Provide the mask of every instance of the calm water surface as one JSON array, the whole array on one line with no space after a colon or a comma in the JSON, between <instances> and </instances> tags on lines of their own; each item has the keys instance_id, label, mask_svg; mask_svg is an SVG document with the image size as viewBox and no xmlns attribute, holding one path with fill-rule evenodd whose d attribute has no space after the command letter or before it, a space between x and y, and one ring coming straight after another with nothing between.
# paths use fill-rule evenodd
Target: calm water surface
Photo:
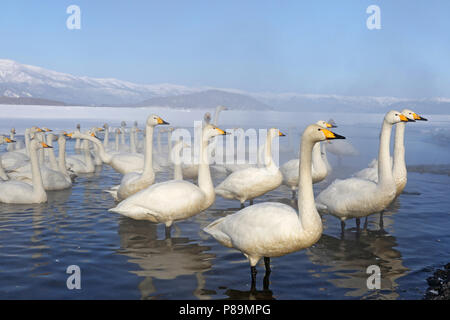
<instances>
[{"instance_id":1,"label":"calm water surface","mask_svg":"<svg viewBox=\"0 0 450 320\"><path fill-rule=\"evenodd\" d=\"M339 220L331 216L323 216L324 230L321 239L311 248L272 260L272 270L268 288L263 288L264 265L258 265L257 292L250 292L250 272L248 263L240 252L221 246L201 229L211 222L239 210L239 202L218 198L212 207L192 218L175 224L170 239L165 239L163 226L143 221L137 221L106 211L116 205L111 197L102 191L120 182L122 176L107 166L102 166L93 174L79 176L70 190L48 193L49 202L41 205L0 205L0 298L5 299L278 299L421 299L427 287L426 278L433 270L450 261L450 217L450 174L409 173L406 190L384 214L382 224L378 214L369 217L367 229L357 233L354 220L348 221L344 235L341 235ZM362 168L371 158L376 157L378 126L363 130L345 125L334 131L347 136L362 156L340 161L329 155L334 170L326 180L314 186L316 194L337 177L345 177ZM423 130L418 126L407 136L407 158L409 164L449 164L449 145L436 144L423 136ZM296 206L287 187L282 187L259 198L255 202L274 201ZM378 265L382 270L381 290L368 290L366 268L371 265ZM81 290L68 290L66 267L77 264L81 269ZM281 162L293 158L296 153L299 133L298 129L293 131L295 145L284 144ZM168 180L172 173L168 170L157 175L157 181ZM225 177L214 174L215 186ZM73 141L67 147L72 149Z\"/></svg>"}]
</instances>

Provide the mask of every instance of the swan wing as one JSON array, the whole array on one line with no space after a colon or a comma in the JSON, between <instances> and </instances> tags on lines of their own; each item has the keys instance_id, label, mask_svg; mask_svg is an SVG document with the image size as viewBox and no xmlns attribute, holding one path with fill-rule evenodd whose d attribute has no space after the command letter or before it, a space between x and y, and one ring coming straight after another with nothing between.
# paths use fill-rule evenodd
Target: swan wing
<instances>
[{"instance_id":1,"label":"swan wing","mask_svg":"<svg viewBox=\"0 0 450 320\"><path fill-rule=\"evenodd\" d=\"M145 219L156 222L161 222L172 221L190 217L200 211L205 198L205 195L199 187L186 181L174 180L158 183L138 192L124 200L115 207L109 210L137 219Z\"/></svg>"},{"instance_id":2,"label":"swan wing","mask_svg":"<svg viewBox=\"0 0 450 320\"><path fill-rule=\"evenodd\" d=\"M255 256L276 256L281 255L292 249L290 246L297 242L301 228L300 221L296 211L290 206L283 204L271 202L267 202L250 206L213 222L206 227L204 231L212 236L220 243L228 247L232 247L237 249L248 255Z\"/></svg>"}]
</instances>

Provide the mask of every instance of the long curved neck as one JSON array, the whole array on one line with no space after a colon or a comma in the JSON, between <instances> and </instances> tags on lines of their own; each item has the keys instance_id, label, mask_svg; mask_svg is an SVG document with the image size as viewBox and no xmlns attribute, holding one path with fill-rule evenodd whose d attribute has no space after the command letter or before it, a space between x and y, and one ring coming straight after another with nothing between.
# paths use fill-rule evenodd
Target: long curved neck
<instances>
[{"instance_id":1,"label":"long curved neck","mask_svg":"<svg viewBox=\"0 0 450 320\"><path fill-rule=\"evenodd\" d=\"M322 157L321 148L321 143L317 142L319 143L314 144L314 146L312 150L312 165L316 173L317 172L323 172L327 170L327 167Z\"/></svg>"},{"instance_id":2,"label":"long curved neck","mask_svg":"<svg viewBox=\"0 0 450 320\"><path fill-rule=\"evenodd\" d=\"M59 152L58 157L58 163L59 171L68 177L70 176L67 170L66 165L66 142L65 138L60 138L58 141Z\"/></svg>"},{"instance_id":3,"label":"long curved neck","mask_svg":"<svg viewBox=\"0 0 450 320\"><path fill-rule=\"evenodd\" d=\"M153 158L153 142L154 126L151 126L147 125L146 128L146 136L145 140L146 146L145 144L144 165L143 172L142 176L147 176L154 175L152 160Z\"/></svg>"},{"instance_id":4,"label":"long curved neck","mask_svg":"<svg viewBox=\"0 0 450 320\"><path fill-rule=\"evenodd\" d=\"M105 129L104 139L103 142L103 146L106 148L108 148L109 142L109 129L107 126Z\"/></svg>"},{"instance_id":5,"label":"long curved neck","mask_svg":"<svg viewBox=\"0 0 450 320\"><path fill-rule=\"evenodd\" d=\"M75 147L76 149L80 149L81 145L81 141L78 137L76 140ZM76 132L81 133L80 129L78 128L77 127Z\"/></svg>"},{"instance_id":6,"label":"long curved neck","mask_svg":"<svg viewBox=\"0 0 450 320\"><path fill-rule=\"evenodd\" d=\"M48 156L50 164L51 169L57 171L58 171L58 166L56 158L54 152L53 148L48 148L47 151ZM51 135L48 135L47 138L47 145L51 147L53 147L53 140Z\"/></svg>"},{"instance_id":7,"label":"long curved neck","mask_svg":"<svg viewBox=\"0 0 450 320\"><path fill-rule=\"evenodd\" d=\"M32 178L33 193L36 197L36 195L41 195L43 192L45 195L45 190L43 184L42 176L40 171L37 153L37 148L32 145L30 147L30 160L31 164Z\"/></svg>"},{"instance_id":8,"label":"long curved neck","mask_svg":"<svg viewBox=\"0 0 450 320\"><path fill-rule=\"evenodd\" d=\"M211 176L210 172L208 154L208 138L202 134L202 141L200 147L200 160L198 170L198 184L200 189L205 193L206 197L204 204L205 207L209 207L213 203L215 199L215 194L214 187Z\"/></svg>"},{"instance_id":9,"label":"long curved neck","mask_svg":"<svg viewBox=\"0 0 450 320\"><path fill-rule=\"evenodd\" d=\"M115 143L115 151L118 152L119 150L119 133L116 132Z\"/></svg>"},{"instance_id":10,"label":"long curved neck","mask_svg":"<svg viewBox=\"0 0 450 320\"><path fill-rule=\"evenodd\" d=\"M298 201L299 217L302 227L303 237L314 243L322 233L322 224L320 216L317 211L314 198L311 168L312 162L312 151L315 144L303 134L300 149L300 155L298 195Z\"/></svg>"},{"instance_id":11,"label":"long curved neck","mask_svg":"<svg viewBox=\"0 0 450 320\"><path fill-rule=\"evenodd\" d=\"M171 157L173 161L174 165L174 180L183 180L182 170L181 165L181 161L180 154L182 147L182 143L181 141L177 143L176 143L171 151L172 156Z\"/></svg>"},{"instance_id":12,"label":"long curved neck","mask_svg":"<svg viewBox=\"0 0 450 320\"><path fill-rule=\"evenodd\" d=\"M131 130L130 135L130 151L131 153L135 153L137 152L136 149L135 132L135 130Z\"/></svg>"},{"instance_id":13,"label":"long curved neck","mask_svg":"<svg viewBox=\"0 0 450 320\"><path fill-rule=\"evenodd\" d=\"M265 152L264 157L265 165L267 169L277 169L272 157L272 142L274 138L270 132L268 132L266 137L266 141L264 151Z\"/></svg>"},{"instance_id":14,"label":"long curved neck","mask_svg":"<svg viewBox=\"0 0 450 320\"><path fill-rule=\"evenodd\" d=\"M89 142L88 140L84 140L83 143L83 147L85 164L90 168L92 168L94 167L94 163L92 159L90 150L89 146Z\"/></svg>"},{"instance_id":15,"label":"long curved neck","mask_svg":"<svg viewBox=\"0 0 450 320\"><path fill-rule=\"evenodd\" d=\"M30 154L30 133L28 129L25 132L24 136L26 152L29 157Z\"/></svg>"},{"instance_id":16,"label":"long curved neck","mask_svg":"<svg viewBox=\"0 0 450 320\"><path fill-rule=\"evenodd\" d=\"M124 145L125 145L125 128L123 125L121 128L122 132L121 139L121 144Z\"/></svg>"},{"instance_id":17,"label":"long curved neck","mask_svg":"<svg viewBox=\"0 0 450 320\"><path fill-rule=\"evenodd\" d=\"M99 155L101 159L103 162L108 164L111 162L112 158L112 156L106 152L101 142L96 138L89 135L83 134L81 134L81 137L92 142L98 147Z\"/></svg>"},{"instance_id":18,"label":"long curved neck","mask_svg":"<svg viewBox=\"0 0 450 320\"><path fill-rule=\"evenodd\" d=\"M170 163L172 161L172 157L171 152L173 146L172 145L172 133L169 129L168 134L168 151L169 159Z\"/></svg>"},{"instance_id":19,"label":"long curved neck","mask_svg":"<svg viewBox=\"0 0 450 320\"><path fill-rule=\"evenodd\" d=\"M394 149L394 153L393 174L394 178L403 176L407 174L405 159L404 134L406 125L407 123L401 122L396 124L395 136Z\"/></svg>"},{"instance_id":20,"label":"long curved neck","mask_svg":"<svg viewBox=\"0 0 450 320\"><path fill-rule=\"evenodd\" d=\"M392 183L393 181L391 162L390 155L390 140L392 129L392 125L385 120L383 122L380 137L379 151L378 158L378 169L379 185L383 185Z\"/></svg>"}]
</instances>

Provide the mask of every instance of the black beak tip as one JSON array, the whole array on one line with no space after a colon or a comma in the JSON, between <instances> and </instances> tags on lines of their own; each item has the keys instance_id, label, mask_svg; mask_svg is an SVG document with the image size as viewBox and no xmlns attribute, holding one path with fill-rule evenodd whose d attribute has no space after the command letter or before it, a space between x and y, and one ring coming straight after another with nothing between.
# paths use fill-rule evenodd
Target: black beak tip
<instances>
[{"instance_id":1,"label":"black beak tip","mask_svg":"<svg viewBox=\"0 0 450 320\"><path fill-rule=\"evenodd\" d=\"M331 128L338 128L338 126L336 125L332 125Z\"/></svg>"},{"instance_id":2,"label":"black beak tip","mask_svg":"<svg viewBox=\"0 0 450 320\"><path fill-rule=\"evenodd\" d=\"M282 133L281 136L285 136L287 135Z\"/></svg>"},{"instance_id":3,"label":"black beak tip","mask_svg":"<svg viewBox=\"0 0 450 320\"><path fill-rule=\"evenodd\" d=\"M423 117L419 117L421 118L417 120L425 121L428 121L428 119Z\"/></svg>"},{"instance_id":4,"label":"black beak tip","mask_svg":"<svg viewBox=\"0 0 450 320\"><path fill-rule=\"evenodd\" d=\"M170 125L170 123L165 121L164 120L162 124L166 125Z\"/></svg>"},{"instance_id":5,"label":"black beak tip","mask_svg":"<svg viewBox=\"0 0 450 320\"><path fill-rule=\"evenodd\" d=\"M334 133L335 137L334 139L346 139L346 137L338 134Z\"/></svg>"}]
</instances>

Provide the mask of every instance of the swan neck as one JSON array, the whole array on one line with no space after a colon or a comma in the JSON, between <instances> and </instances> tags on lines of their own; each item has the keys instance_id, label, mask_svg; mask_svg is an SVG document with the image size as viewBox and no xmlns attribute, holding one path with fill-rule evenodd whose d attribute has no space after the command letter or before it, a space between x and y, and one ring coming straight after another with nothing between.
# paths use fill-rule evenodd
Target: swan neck
<instances>
[{"instance_id":1,"label":"swan neck","mask_svg":"<svg viewBox=\"0 0 450 320\"><path fill-rule=\"evenodd\" d=\"M198 171L198 184L200 189L205 193L206 197L204 204L205 207L208 207L214 202L215 198L214 186L212 180L210 172L209 164L208 151L208 138L202 135L202 140L200 146L200 161Z\"/></svg>"},{"instance_id":2,"label":"swan neck","mask_svg":"<svg viewBox=\"0 0 450 320\"><path fill-rule=\"evenodd\" d=\"M153 156L153 141L154 127L150 126L146 125L146 129L145 144L146 142L145 148L144 163L143 176L145 176L154 175L153 168L152 160Z\"/></svg>"},{"instance_id":3,"label":"swan neck","mask_svg":"<svg viewBox=\"0 0 450 320\"><path fill-rule=\"evenodd\" d=\"M53 148L49 148L48 147L47 152L49 159L50 165L52 170L58 171L58 166L56 158L54 153L54 149ZM53 140L51 135L48 135L47 138L47 145L53 147Z\"/></svg>"},{"instance_id":4,"label":"swan neck","mask_svg":"<svg viewBox=\"0 0 450 320\"><path fill-rule=\"evenodd\" d=\"M103 143L104 147L107 148L109 144L109 128L105 128L105 131Z\"/></svg>"},{"instance_id":5,"label":"swan neck","mask_svg":"<svg viewBox=\"0 0 450 320\"><path fill-rule=\"evenodd\" d=\"M379 184L384 185L382 184L387 184L392 183L393 178L392 177L392 171L390 155L390 138L392 130L393 125L384 120L383 123L380 136L379 152L378 157L378 164L379 162L378 170Z\"/></svg>"},{"instance_id":6,"label":"swan neck","mask_svg":"<svg viewBox=\"0 0 450 320\"><path fill-rule=\"evenodd\" d=\"M298 200L299 218L301 223L304 241L314 243L318 240L322 232L322 222L316 208L314 197L311 168L312 162L312 153L315 143L310 140L307 136L303 135L301 142L300 151L299 179L298 192Z\"/></svg>"},{"instance_id":7,"label":"swan neck","mask_svg":"<svg viewBox=\"0 0 450 320\"><path fill-rule=\"evenodd\" d=\"M130 149L131 153L136 153L136 144L134 130L131 130L130 133Z\"/></svg>"},{"instance_id":8,"label":"swan neck","mask_svg":"<svg viewBox=\"0 0 450 320\"><path fill-rule=\"evenodd\" d=\"M175 145L172 150L172 152L171 152L174 165L174 180L183 180L182 170L181 165L181 160L180 153L182 148L181 141L180 143Z\"/></svg>"},{"instance_id":9,"label":"swan neck","mask_svg":"<svg viewBox=\"0 0 450 320\"><path fill-rule=\"evenodd\" d=\"M268 132L266 139L264 159L266 168L268 169L276 167L273 160L272 155L272 144L274 137Z\"/></svg>"},{"instance_id":10,"label":"swan neck","mask_svg":"<svg viewBox=\"0 0 450 320\"><path fill-rule=\"evenodd\" d=\"M45 194L45 189L44 189L42 177L39 165L37 153L37 148L32 146L30 146L30 160L31 164L32 178L33 194L36 195Z\"/></svg>"},{"instance_id":11,"label":"swan neck","mask_svg":"<svg viewBox=\"0 0 450 320\"><path fill-rule=\"evenodd\" d=\"M69 176L69 174L66 167L66 140L64 139L59 139L58 144L59 145L58 164L60 172L62 172L65 176Z\"/></svg>"},{"instance_id":12,"label":"swan neck","mask_svg":"<svg viewBox=\"0 0 450 320\"><path fill-rule=\"evenodd\" d=\"M404 140L404 136L406 124L404 122L396 123L395 135L394 150L394 155L393 172L394 176L402 175L406 173L405 153Z\"/></svg>"}]
</instances>

